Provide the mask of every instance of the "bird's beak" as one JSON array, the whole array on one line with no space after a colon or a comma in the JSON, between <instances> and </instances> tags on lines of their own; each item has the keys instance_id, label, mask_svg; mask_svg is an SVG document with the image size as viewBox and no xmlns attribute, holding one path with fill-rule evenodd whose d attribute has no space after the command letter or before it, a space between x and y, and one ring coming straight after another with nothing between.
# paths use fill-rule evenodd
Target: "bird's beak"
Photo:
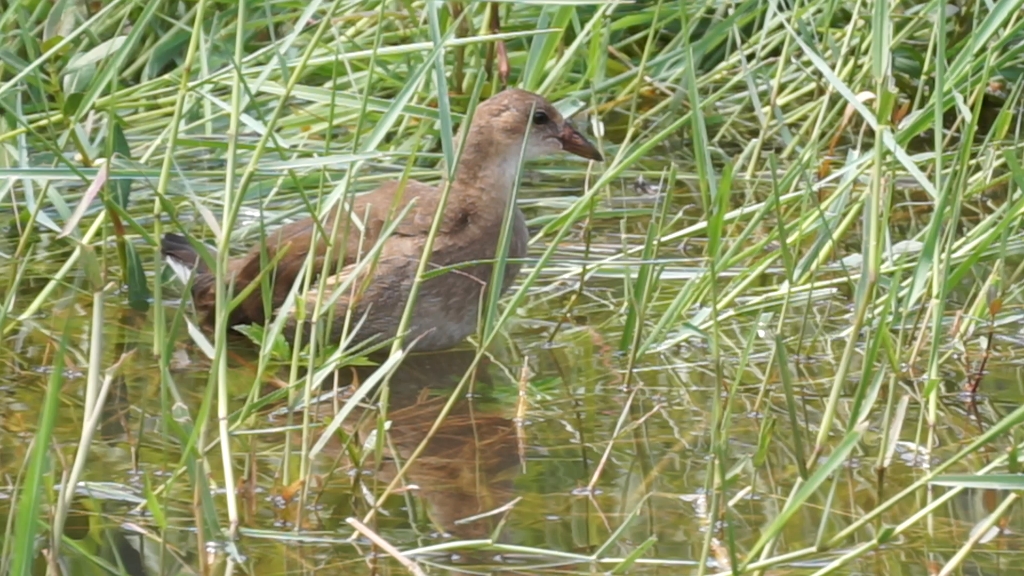
<instances>
[{"instance_id":1,"label":"bird's beak","mask_svg":"<svg viewBox=\"0 0 1024 576\"><path fill-rule=\"evenodd\" d=\"M603 157L592 143L588 140L567 122L565 122L564 126L557 139L562 143L563 150L584 158L597 161L603 161Z\"/></svg>"}]
</instances>

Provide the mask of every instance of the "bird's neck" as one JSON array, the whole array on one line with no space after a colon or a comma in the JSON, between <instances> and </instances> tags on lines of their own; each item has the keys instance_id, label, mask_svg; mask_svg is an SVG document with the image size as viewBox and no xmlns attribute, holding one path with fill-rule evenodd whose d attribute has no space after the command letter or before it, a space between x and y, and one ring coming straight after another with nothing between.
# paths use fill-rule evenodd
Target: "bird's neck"
<instances>
[{"instance_id":1,"label":"bird's neck","mask_svg":"<svg viewBox=\"0 0 1024 576\"><path fill-rule=\"evenodd\" d=\"M465 141L452 181L453 190L474 190L486 195L487 199L500 202L503 208L512 192L520 165L520 147L496 140L487 130L477 125L471 127ZM459 135L454 141L458 145Z\"/></svg>"}]
</instances>

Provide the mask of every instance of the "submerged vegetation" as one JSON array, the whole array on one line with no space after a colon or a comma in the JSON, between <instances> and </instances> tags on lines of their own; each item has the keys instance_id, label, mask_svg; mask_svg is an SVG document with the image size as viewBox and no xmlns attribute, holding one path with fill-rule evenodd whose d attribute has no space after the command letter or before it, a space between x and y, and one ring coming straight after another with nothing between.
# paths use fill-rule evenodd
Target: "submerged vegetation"
<instances>
[{"instance_id":1,"label":"submerged vegetation","mask_svg":"<svg viewBox=\"0 0 1024 576\"><path fill-rule=\"evenodd\" d=\"M496 3L415 1L25 0L0 5L0 574L54 574L547 573L693 574L1006 573L1022 562L1019 457L1024 394L1018 357L1024 326L1024 117L1021 105L1024 41L1023 0L957 4L807 0L713 2L542 0ZM367 348L287 341L281 320L234 331L202 331L158 252L163 233L180 233L232 254L288 220L326 210L395 177L437 182L460 152L455 127L504 83L544 94L597 143L605 162L561 158L528 164L516 192L532 234L529 255L510 294L485 306L479 333L457 351L407 355L400 340Z\"/></svg>"}]
</instances>

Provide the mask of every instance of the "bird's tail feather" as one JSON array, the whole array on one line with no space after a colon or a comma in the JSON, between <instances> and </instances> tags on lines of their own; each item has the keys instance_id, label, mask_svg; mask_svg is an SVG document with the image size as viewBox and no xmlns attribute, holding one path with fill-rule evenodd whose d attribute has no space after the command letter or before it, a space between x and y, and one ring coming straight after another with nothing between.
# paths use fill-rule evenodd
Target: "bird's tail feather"
<instances>
[{"instance_id":1,"label":"bird's tail feather","mask_svg":"<svg viewBox=\"0 0 1024 576\"><path fill-rule=\"evenodd\" d=\"M209 271L207 266L197 251L184 236L172 233L164 234L161 244L161 253L169 266L183 283L187 283L193 274L203 274ZM215 255L215 250L208 247L211 255Z\"/></svg>"}]
</instances>

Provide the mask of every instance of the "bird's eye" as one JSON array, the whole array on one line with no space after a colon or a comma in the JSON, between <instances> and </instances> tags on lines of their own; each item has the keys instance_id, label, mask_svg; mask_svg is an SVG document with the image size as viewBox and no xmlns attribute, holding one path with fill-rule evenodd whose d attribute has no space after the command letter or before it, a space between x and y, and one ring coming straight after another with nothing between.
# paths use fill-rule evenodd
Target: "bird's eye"
<instances>
[{"instance_id":1,"label":"bird's eye","mask_svg":"<svg viewBox=\"0 0 1024 576\"><path fill-rule=\"evenodd\" d=\"M547 113L541 110L539 110L534 112L532 122L535 125L543 125L549 122L549 117Z\"/></svg>"}]
</instances>

